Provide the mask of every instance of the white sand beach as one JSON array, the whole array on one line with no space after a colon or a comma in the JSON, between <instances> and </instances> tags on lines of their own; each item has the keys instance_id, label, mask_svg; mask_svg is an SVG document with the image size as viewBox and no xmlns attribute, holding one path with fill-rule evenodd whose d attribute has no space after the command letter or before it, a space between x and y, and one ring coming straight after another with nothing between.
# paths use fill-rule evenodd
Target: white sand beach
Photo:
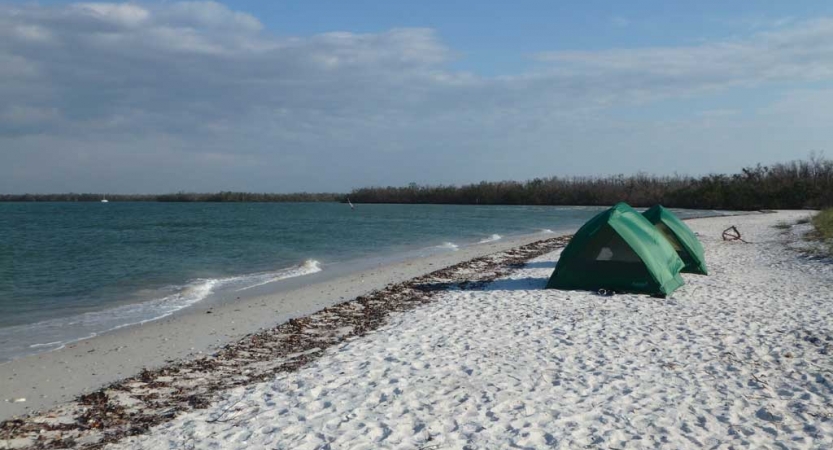
<instances>
[{"instance_id":1,"label":"white sand beach","mask_svg":"<svg viewBox=\"0 0 833 450\"><path fill-rule=\"evenodd\" d=\"M325 355L297 371L278 375L274 380L231 390L219 403L180 416L143 434L112 445L110 449L309 449L640 448L833 448L833 264L804 257L784 245L791 235L773 226L808 216L807 211L689 220L705 245L711 276L685 276L686 285L666 299L634 295L601 296L587 292L568 292L542 289L557 259L557 252L544 255L510 276L478 290L453 290L441 293L433 302L408 312L394 314L384 327L326 350ZM750 244L721 241L721 230L736 224Z\"/></svg>"}]
</instances>

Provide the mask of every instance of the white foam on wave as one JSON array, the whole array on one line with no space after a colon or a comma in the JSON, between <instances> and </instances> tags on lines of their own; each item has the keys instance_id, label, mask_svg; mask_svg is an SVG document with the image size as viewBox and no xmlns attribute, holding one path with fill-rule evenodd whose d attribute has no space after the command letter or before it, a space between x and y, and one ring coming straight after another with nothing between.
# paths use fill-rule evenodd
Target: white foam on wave
<instances>
[{"instance_id":1,"label":"white foam on wave","mask_svg":"<svg viewBox=\"0 0 833 450\"><path fill-rule=\"evenodd\" d=\"M275 272L263 273L248 275L229 279L229 282L236 282L245 283L246 285L235 290L242 291L277 281L316 273L321 271L320 262L312 259L308 259L301 264L297 266Z\"/></svg>"},{"instance_id":2,"label":"white foam on wave","mask_svg":"<svg viewBox=\"0 0 833 450\"><path fill-rule=\"evenodd\" d=\"M544 233L554 233L554 231L550 229L543 229L539 232Z\"/></svg>"},{"instance_id":3,"label":"white foam on wave","mask_svg":"<svg viewBox=\"0 0 833 450\"><path fill-rule=\"evenodd\" d=\"M496 234L492 234L492 235L486 238L479 241L479 243L487 243L496 241L502 239L501 235Z\"/></svg>"},{"instance_id":4,"label":"white foam on wave","mask_svg":"<svg viewBox=\"0 0 833 450\"><path fill-rule=\"evenodd\" d=\"M455 251L459 250L459 246L456 244L452 242L446 242L442 244L437 246L437 248L438 248Z\"/></svg>"},{"instance_id":5,"label":"white foam on wave","mask_svg":"<svg viewBox=\"0 0 833 450\"><path fill-rule=\"evenodd\" d=\"M0 329L0 341L5 343L4 348L0 350L0 361L24 355L33 351L50 351L62 348L68 344L91 338L103 332L111 331L128 326L142 324L169 316L175 312L198 302L207 297L218 283L217 279L199 279L164 297L145 302L124 305L99 311L93 311L69 317L52 319L31 324L21 325Z\"/></svg>"},{"instance_id":6,"label":"white foam on wave","mask_svg":"<svg viewBox=\"0 0 833 450\"><path fill-rule=\"evenodd\" d=\"M121 317L128 317L132 316L139 317L143 315L147 316L149 312L153 317L147 318L129 323L120 324L105 331L110 331L127 326L137 324L143 324L148 322L166 317L177 311L192 305L208 297L217 286L222 284L222 280L214 279L200 279L193 282L174 294L158 299L147 302L129 305L100 312L102 314L117 312L121 311L127 314Z\"/></svg>"},{"instance_id":7,"label":"white foam on wave","mask_svg":"<svg viewBox=\"0 0 833 450\"><path fill-rule=\"evenodd\" d=\"M33 344L28 347L30 348L34 348L51 347L58 346L63 344L63 342L59 341L54 341L56 342L52 342L40 344Z\"/></svg>"},{"instance_id":8,"label":"white foam on wave","mask_svg":"<svg viewBox=\"0 0 833 450\"><path fill-rule=\"evenodd\" d=\"M317 260L307 260L302 264L278 271L216 279L197 279L182 287L172 288L173 293L148 301L123 305L99 311L85 313L70 317L52 319L36 323L0 328L0 342L5 343L0 350L0 362L34 352L53 351L64 347L69 344L94 337L101 333L135 325L139 325L164 318L205 299L220 287L237 287L237 291L243 290L280 280L315 273L322 270Z\"/></svg>"}]
</instances>

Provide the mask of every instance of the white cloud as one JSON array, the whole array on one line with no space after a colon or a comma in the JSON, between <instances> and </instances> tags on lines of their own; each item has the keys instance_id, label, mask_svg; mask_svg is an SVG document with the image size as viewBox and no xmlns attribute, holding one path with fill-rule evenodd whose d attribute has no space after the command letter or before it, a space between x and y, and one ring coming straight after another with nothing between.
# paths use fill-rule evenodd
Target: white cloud
<instances>
[{"instance_id":1,"label":"white cloud","mask_svg":"<svg viewBox=\"0 0 833 450\"><path fill-rule=\"evenodd\" d=\"M631 22L628 18L620 16L615 16L610 19L610 22L614 25L618 27L625 27L630 26Z\"/></svg>"},{"instance_id":2,"label":"white cloud","mask_svg":"<svg viewBox=\"0 0 833 450\"><path fill-rule=\"evenodd\" d=\"M748 38L706 43L694 46L603 50L599 51L571 51L545 52L538 55L538 60L553 64L554 76L593 76L608 81L616 80L620 88L637 90L646 89L661 95L690 93L706 89L725 88L735 86L752 86L768 82L794 82L823 80L833 78L833 19L818 19L775 31L757 33Z\"/></svg>"},{"instance_id":3,"label":"white cloud","mask_svg":"<svg viewBox=\"0 0 833 450\"><path fill-rule=\"evenodd\" d=\"M39 108L31 106L26 106L10 105L0 110L0 120L6 121L15 124L30 124L48 121L56 118L58 114L56 108Z\"/></svg>"},{"instance_id":4,"label":"white cloud","mask_svg":"<svg viewBox=\"0 0 833 450\"><path fill-rule=\"evenodd\" d=\"M0 6L0 106L0 190L81 190L71 183L92 183L98 178L82 169L67 170L75 157L106 162L108 177L120 174L123 190L214 189L340 189L367 184L472 181L483 178L521 178L567 172L619 172L642 168L633 156L661 144L606 116L608 107L630 108L657 99L678 99L702 92L721 92L732 87L833 79L833 20L821 19L754 35L694 46L541 53L539 70L491 78L449 68L459 54L429 28L400 28L377 33L330 32L311 36L281 37L268 33L257 18L213 2L93 4L65 6ZM169 171L153 170L154 164L184 170L195 160L206 178L188 177L189 186L169 182ZM608 148L623 148L623 157L605 157ZM684 166L707 168L699 158ZM719 105L715 110L743 109L737 105ZM712 128L720 115L706 114Z\"/></svg>"},{"instance_id":5,"label":"white cloud","mask_svg":"<svg viewBox=\"0 0 833 450\"><path fill-rule=\"evenodd\" d=\"M52 41L52 36L50 32L43 27L35 25L18 25L10 27L10 31L12 35L21 40L33 42L45 43Z\"/></svg>"},{"instance_id":6,"label":"white cloud","mask_svg":"<svg viewBox=\"0 0 833 450\"><path fill-rule=\"evenodd\" d=\"M696 116L707 118L713 118L717 119L734 116L736 116L741 113L737 110L727 109L715 109L711 110L707 110L698 112Z\"/></svg>"},{"instance_id":7,"label":"white cloud","mask_svg":"<svg viewBox=\"0 0 833 450\"><path fill-rule=\"evenodd\" d=\"M747 15L747 16L727 18L723 17L718 19L713 19L714 22L734 28L746 31L753 31L770 30L795 24L797 21L796 17L788 16L775 17L760 15Z\"/></svg>"},{"instance_id":8,"label":"white cloud","mask_svg":"<svg viewBox=\"0 0 833 450\"><path fill-rule=\"evenodd\" d=\"M4 53L0 52L0 79L4 82L11 83L17 80L28 78L33 78L39 74L38 64L24 57L9 53Z\"/></svg>"},{"instance_id":9,"label":"white cloud","mask_svg":"<svg viewBox=\"0 0 833 450\"><path fill-rule=\"evenodd\" d=\"M179 24L218 29L230 29L242 32L257 32L263 29L262 23L257 19L249 14L233 11L221 4L214 2L180 2L171 5L160 13L166 21Z\"/></svg>"},{"instance_id":10,"label":"white cloud","mask_svg":"<svg viewBox=\"0 0 833 450\"><path fill-rule=\"evenodd\" d=\"M150 16L149 11L137 5L128 3L119 4L111 3L79 3L72 6L77 10L90 15L99 19L120 25L131 26L136 26L141 24L147 20Z\"/></svg>"}]
</instances>

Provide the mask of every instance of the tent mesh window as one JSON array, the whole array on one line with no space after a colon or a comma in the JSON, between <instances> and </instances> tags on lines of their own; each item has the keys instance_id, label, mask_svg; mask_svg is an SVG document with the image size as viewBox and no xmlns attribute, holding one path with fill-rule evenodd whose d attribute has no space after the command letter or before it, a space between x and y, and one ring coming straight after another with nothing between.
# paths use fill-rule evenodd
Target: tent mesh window
<instances>
[{"instance_id":1,"label":"tent mesh window","mask_svg":"<svg viewBox=\"0 0 833 450\"><path fill-rule=\"evenodd\" d=\"M590 243L583 250L580 254L580 259L589 262L606 262L633 263L642 265L642 261L629 245L610 226L606 226L599 230Z\"/></svg>"},{"instance_id":2,"label":"tent mesh window","mask_svg":"<svg viewBox=\"0 0 833 450\"><path fill-rule=\"evenodd\" d=\"M651 277L645 264L621 236L609 226L605 226L595 234L593 238L577 256L573 266L587 273L615 273L618 280L628 279L642 281L649 280Z\"/></svg>"}]
</instances>

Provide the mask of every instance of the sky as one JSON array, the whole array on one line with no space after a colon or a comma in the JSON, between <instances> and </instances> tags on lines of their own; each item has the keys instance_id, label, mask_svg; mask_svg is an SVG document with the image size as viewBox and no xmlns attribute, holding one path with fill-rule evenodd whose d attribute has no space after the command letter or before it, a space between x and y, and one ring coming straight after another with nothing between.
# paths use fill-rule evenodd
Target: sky
<instances>
[{"instance_id":1,"label":"sky","mask_svg":"<svg viewBox=\"0 0 833 450\"><path fill-rule=\"evenodd\" d=\"M833 2L663 2L442 1L396 2L386 1L240 0L221 3L158 1L111 3L0 1L0 193L95 192L120 193L210 192L224 190L267 192L345 192L357 187L420 184L460 184L489 180L525 180L537 177L647 173L656 175L730 173L748 166L826 155L833 131Z\"/></svg>"}]
</instances>

